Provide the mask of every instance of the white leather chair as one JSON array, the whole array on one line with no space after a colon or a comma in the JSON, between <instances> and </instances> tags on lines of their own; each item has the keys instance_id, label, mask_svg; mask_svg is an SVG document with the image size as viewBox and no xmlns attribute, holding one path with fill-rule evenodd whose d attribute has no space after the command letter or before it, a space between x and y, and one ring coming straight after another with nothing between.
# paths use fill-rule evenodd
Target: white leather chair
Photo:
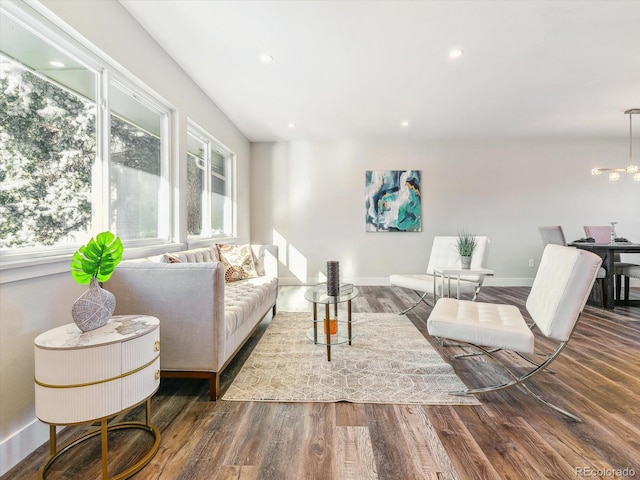
<instances>
[{"instance_id":1,"label":"white leather chair","mask_svg":"<svg viewBox=\"0 0 640 480\"><path fill-rule=\"evenodd\" d=\"M425 299L427 295L436 296L441 296L443 287L442 282L436 282L436 292L434 292L434 269L444 267L461 268L460 257L456 248L457 236L436 236L434 239L427 268L425 274L395 274L390 276L389 280L392 285L410 289L422 296L415 303L399 314L403 314L414 308L422 301L431 306ZM476 236L477 246L471 261L471 268L486 268L489 250L490 240L485 236ZM484 280L484 276L470 275L460 276L460 294L471 294L475 300Z\"/></svg>"},{"instance_id":2,"label":"white leather chair","mask_svg":"<svg viewBox=\"0 0 640 480\"><path fill-rule=\"evenodd\" d=\"M527 324L519 309L513 305L493 304L446 298L439 299L429 317L427 324L429 333L433 336L457 341L476 347L481 352L455 356L461 358L486 353L501 366L511 378L503 383L486 387L450 393L460 395L482 393L519 385L543 403L577 421L582 421L578 417L548 402L530 390L525 381L544 369L559 355L568 342L589 295L601 263L601 258L590 252L574 248L550 244L545 247L535 279L526 303L526 308L533 321L531 325ZM511 350L534 366L524 374L513 371L500 361L496 354L501 350ZM555 351L545 356L535 353L538 358L532 359L525 354L534 354L535 336L532 330L535 326L543 336L559 343Z\"/></svg>"},{"instance_id":3,"label":"white leather chair","mask_svg":"<svg viewBox=\"0 0 640 480\"><path fill-rule=\"evenodd\" d=\"M540 226L538 229L541 235L544 247L549 244L555 244L565 246L567 245L562 226ZM595 286L593 298L595 299L599 296L600 300L601 306L605 306L605 293L604 280L606 277L606 270L601 266L598 271L597 278L598 283L597 290Z\"/></svg>"}]
</instances>

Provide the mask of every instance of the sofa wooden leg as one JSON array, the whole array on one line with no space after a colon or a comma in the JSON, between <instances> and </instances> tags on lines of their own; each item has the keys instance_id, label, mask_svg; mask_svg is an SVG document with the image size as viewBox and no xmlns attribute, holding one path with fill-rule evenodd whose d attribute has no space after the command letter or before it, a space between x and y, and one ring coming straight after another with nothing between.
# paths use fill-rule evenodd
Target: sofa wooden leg
<instances>
[{"instance_id":1,"label":"sofa wooden leg","mask_svg":"<svg viewBox=\"0 0 640 480\"><path fill-rule=\"evenodd\" d=\"M219 387L219 373L213 372L189 371L169 371L161 370L161 376L165 378L186 378L209 379L209 395L211 401L216 401L219 397L220 388Z\"/></svg>"},{"instance_id":2,"label":"sofa wooden leg","mask_svg":"<svg viewBox=\"0 0 640 480\"><path fill-rule=\"evenodd\" d=\"M209 381L209 385L210 401L217 401L219 394L219 375L215 372L210 374Z\"/></svg>"},{"instance_id":3,"label":"sofa wooden leg","mask_svg":"<svg viewBox=\"0 0 640 480\"><path fill-rule=\"evenodd\" d=\"M276 304L274 304L272 308L272 313L274 317L276 314Z\"/></svg>"}]
</instances>

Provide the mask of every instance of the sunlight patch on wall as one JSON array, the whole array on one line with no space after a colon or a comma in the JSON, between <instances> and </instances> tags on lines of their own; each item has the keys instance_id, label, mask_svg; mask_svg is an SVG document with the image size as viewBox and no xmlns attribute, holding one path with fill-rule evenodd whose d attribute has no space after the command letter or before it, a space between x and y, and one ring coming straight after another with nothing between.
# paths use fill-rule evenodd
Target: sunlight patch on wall
<instances>
[{"instance_id":1,"label":"sunlight patch on wall","mask_svg":"<svg viewBox=\"0 0 640 480\"><path fill-rule=\"evenodd\" d=\"M278 259L283 265L287 266L287 241L279 232L274 229L272 234L273 238L273 244L278 245Z\"/></svg>"},{"instance_id":2,"label":"sunlight patch on wall","mask_svg":"<svg viewBox=\"0 0 640 480\"><path fill-rule=\"evenodd\" d=\"M273 243L278 246L279 254L278 253L280 263L289 269L290 272L299 280L304 283L307 283L308 261L307 257L300 252L297 248L292 245L290 245L286 238L273 228L272 234L273 238Z\"/></svg>"},{"instance_id":3,"label":"sunlight patch on wall","mask_svg":"<svg viewBox=\"0 0 640 480\"><path fill-rule=\"evenodd\" d=\"M292 245L289 245L289 269L300 281L305 282L307 281L307 258L296 248Z\"/></svg>"}]
</instances>

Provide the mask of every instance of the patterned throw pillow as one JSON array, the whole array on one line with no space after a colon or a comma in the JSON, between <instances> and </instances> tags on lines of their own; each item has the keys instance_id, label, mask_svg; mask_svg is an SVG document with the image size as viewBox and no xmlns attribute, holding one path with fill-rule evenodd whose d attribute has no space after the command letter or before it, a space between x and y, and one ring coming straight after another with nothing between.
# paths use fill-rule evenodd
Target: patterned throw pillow
<instances>
[{"instance_id":1,"label":"patterned throw pillow","mask_svg":"<svg viewBox=\"0 0 640 480\"><path fill-rule=\"evenodd\" d=\"M161 263L182 263L182 261L177 257L176 256L169 253L165 253L162 258Z\"/></svg>"},{"instance_id":2,"label":"patterned throw pillow","mask_svg":"<svg viewBox=\"0 0 640 480\"><path fill-rule=\"evenodd\" d=\"M219 256L224 265L225 271L225 282L231 282L249 278L253 278L258 276L256 270L252 251L249 245L217 244Z\"/></svg>"}]
</instances>

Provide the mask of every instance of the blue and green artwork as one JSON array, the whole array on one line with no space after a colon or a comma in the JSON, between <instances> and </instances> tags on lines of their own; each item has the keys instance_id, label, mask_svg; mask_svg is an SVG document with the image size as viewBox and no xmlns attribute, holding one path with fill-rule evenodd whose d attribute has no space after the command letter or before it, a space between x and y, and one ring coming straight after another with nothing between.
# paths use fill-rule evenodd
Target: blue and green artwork
<instances>
[{"instance_id":1,"label":"blue and green artwork","mask_svg":"<svg viewBox=\"0 0 640 480\"><path fill-rule=\"evenodd\" d=\"M366 171L365 187L366 191L366 231L377 232L383 231L406 232L416 232L421 231L421 176L419 171L387 170L389 171Z\"/></svg>"}]
</instances>

